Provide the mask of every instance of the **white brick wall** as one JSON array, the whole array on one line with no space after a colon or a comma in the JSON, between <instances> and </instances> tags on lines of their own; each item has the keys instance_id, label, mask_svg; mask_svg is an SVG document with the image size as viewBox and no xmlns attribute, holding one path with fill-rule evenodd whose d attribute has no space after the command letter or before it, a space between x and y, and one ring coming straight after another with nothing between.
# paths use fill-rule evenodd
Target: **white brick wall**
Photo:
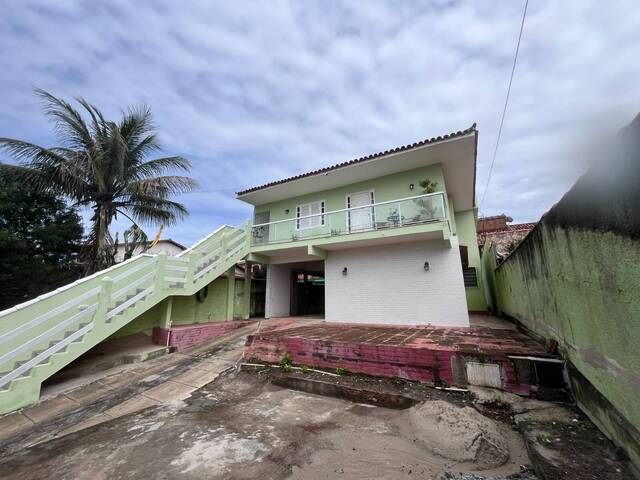
<instances>
[{"instance_id":1,"label":"white brick wall","mask_svg":"<svg viewBox=\"0 0 640 480\"><path fill-rule=\"evenodd\" d=\"M425 324L455 326L469 326L469 320L457 238L453 236L451 248L447 248L445 242L435 240L333 251L329 251L325 266L325 276L326 320L334 322L349 322L395 324ZM423 270L425 260L431 265L429 271ZM341 272L345 266L349 273L344 277Z\"/></svg>"},{"instance_id":2,"label":"white brick wall","mask_svg":"<svg viewBox=\"0 0 640 480\"><path fill-rule=\"evenodd\" d=\"M291 275L291 267L285 264L272 264L267 267L266 289L265 300L265 318L288 316L290 315Z\"/></svg>"}]
</instances>

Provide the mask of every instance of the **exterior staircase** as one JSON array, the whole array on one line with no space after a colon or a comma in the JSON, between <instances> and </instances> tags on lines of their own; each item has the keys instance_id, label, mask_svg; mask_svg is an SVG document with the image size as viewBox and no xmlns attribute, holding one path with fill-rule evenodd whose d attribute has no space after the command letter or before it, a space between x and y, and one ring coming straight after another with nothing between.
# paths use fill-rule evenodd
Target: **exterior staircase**
<instances>
[{"instance_id":1,"label":"exterior staircase","mask_svg":"<svg viewBox=\"0 0 640 480\"><path fill-rule=\"evenodd\" d=\"M0 312L0 414L38 402L41 383L56 372L111 335L143 313L169 296L190 296L217 278L249 253L250 241L250 225L248 221L244 228L224 226L218 229L176 257L168 257L164 254L143 254L107 269L24 303Z\"/></svg>"}]
</instances>

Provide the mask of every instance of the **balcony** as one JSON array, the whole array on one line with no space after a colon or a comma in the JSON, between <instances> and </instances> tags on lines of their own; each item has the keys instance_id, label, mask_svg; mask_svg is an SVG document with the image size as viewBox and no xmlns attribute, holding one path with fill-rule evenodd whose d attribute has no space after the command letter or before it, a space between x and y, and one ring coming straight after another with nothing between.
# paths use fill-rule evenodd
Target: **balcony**
<instances>
[{"instance_id":1,"label":"balcony","mask_svg":"<svg viewBox=\"0 0 640 480\"><path fill-rule=\"evenodd\" d=\"M444 192L427 194L325 212L321 212L289 219L253 225L251 230L251 246L256 247L281 245L289 247L293 244L317 239L348 240L359 238L374 238L384 236L389 232L402 229L424 231L420 226L434 224L434 229L443 230L448 223Z\"/></svg>"}]
</instances>

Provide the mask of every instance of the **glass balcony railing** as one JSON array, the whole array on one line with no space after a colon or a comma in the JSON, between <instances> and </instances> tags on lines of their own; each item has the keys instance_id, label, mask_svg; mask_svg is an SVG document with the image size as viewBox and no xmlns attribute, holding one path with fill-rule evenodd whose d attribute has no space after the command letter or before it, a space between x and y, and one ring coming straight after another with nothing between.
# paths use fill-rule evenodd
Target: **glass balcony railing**
<instances>
[{"instance_id":1,"label":"glass balcony railing","mask_svg":"<svg viewBox=\"0 0 640 480\"><path fill-rule=\"evenodd\" d=\"M443 192L437 192L417 196L320 213L272 222L252 225L251 245L259 245L293 242L303 240L406 227L446 220L446 206Z\"/></svg>"}]
</instances>

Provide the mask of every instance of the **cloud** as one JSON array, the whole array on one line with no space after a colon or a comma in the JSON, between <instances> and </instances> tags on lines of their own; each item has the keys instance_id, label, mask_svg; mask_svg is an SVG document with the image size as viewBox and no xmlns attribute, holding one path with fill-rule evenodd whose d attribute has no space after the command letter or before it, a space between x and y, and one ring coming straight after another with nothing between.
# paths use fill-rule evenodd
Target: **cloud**
<instances>
[{"instance_id":1,"label":"cloud","mask_svg":"<svg viewBox=\"0 0 640 480\"><path fill-rule=\"evenodd\" d=\"M131 104L145 103L151 106L165 151L192 159L203 192L182 196L192 215L165 234L189 244L222 223L241 224L251 209L234 199L233 191L428 137L466 128L476 120L480 130L477 191L480 198L486 183L522 11L522 2L385 2L204 2L50 2L28 1L6 3L0 23L0 134L52 145L56 141L30 88L33 84L65 97L84 96L114 117ZM531 2L501 145L482 211L488 214L506 212L518 221L535 220L557 200L585 168L583 139L618 130L640 110L640 63L634 60L640 44L640 17L635 0L612 2L604 10L597 1L576 0L564 2Z\"/></svg>"}]
</instances>

